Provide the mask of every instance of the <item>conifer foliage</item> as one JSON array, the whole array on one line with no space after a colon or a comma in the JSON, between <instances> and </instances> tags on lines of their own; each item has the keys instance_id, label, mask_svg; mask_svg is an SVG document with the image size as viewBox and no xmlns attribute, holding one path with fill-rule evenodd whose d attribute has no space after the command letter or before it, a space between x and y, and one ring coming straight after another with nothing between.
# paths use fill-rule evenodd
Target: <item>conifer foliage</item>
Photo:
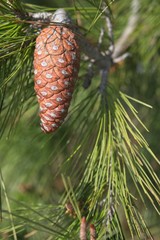
<instances>
[{"instance_id":1,"label":"conifer foliage","mask_svg":"<svg viewBox=\"0 0 160 240\"><path fill-rule=\"evenodd\" d=\"M141 119L150 119L149 110L151 106L134 97L149 101L145 94L147 86L151 95L151 86L157 90L156 75L158 68L157 45L158 33L156 25L157 21L156 17L152 17L152 11L157 17L158 0L152 2L148 0L114 1L99 0L87 1L75 0L67 9L47 8L25 3L18 0L0 0L0 121L1 125L0 134L2 141L0 146L1 168L0 180L2 193L0 237L4 239L28 239L39 240L43 239L66 240L71 239L92 240L155 239L147 213L156 218L159 212L160 195L160 181L156 170L159 166L159 162L142 133L149 131ZM39 105L42 131L51 135L43 134L39 128L37 112L38 106L35 95L37 95ZM146 84L148 76L151 76L151 85ZM66 1L61 0L61 7L65 6ZM150 36L146 35L148 27L151 32ZM151 206L151 210L147 211L145 205ZM67 11L72 18L68 18ZM144 45L143 38L147 39Z\"/></svg>"}]
</instances>

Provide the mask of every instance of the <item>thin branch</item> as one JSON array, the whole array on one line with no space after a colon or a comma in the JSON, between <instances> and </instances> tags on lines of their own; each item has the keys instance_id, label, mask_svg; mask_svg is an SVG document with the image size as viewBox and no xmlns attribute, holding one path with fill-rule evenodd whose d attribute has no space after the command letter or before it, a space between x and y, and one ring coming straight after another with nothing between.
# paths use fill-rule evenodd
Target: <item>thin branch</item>
<instances>
[{"instance_id":1,"label":"thin branch","mask_svg":"<svg viewBox=\"0 0 160 240\"><path fill-rule=\"evenodd\" d=\"M109 49L108 50L109 54L112 54L114 50L114 38L113 31L113 27L110 14L107 8L105 11L106 15L105 20L106 20L106 24L108 29L108 36L110 43Z\"/></svg>"},{"instance_id":2,"label":"thin branch","mask_svg":"<svg viewBox=\"0 0 160 240\"><path fill-rule=\"evenodd\" d=\"M131 56L131 54L127 52L118 57L113 59L113 61L114 63L118 63L123 61L127 58Z\"/></svg>"},{"instance_id":3,"label":"thin branch","mask_svg":"<svg viewBox=\"0 0 160 240\"><path fill-rule=\"evenodd\" d=\"M109 49L108 49L110 54L112 54L114 50L114 46L113 33L113 29L110 18L108 17L106 17L106 21L108 29L108 34L110 42L110 44Z\"/></svg>"},{"instance_id":4,"label":"thin branch","mask_svg":"<svg viewBox=\"0 0 160 240\"><path fill-rule=\"evenodd\" d=\"M87 72L84 78L83 86L85 90L86 89L90 86L92 79L94 75L94 68L93 70L94 61L92 58L89 62Z\"/></svg>"},{"instance_id":5,"label":"thin branch","mask_svg":"<svg viewBox=\"0 0 160 240\"><path fill-rule=\"evenodd\" d=\"M48 12L39 12L37 13L29 13L29 17L34 20L40 20L44 22L50 22L51 20L50 19L53 14Z\"/></svg>"},{"instance_id":6,"label":"thin branch","mask_svg":"<svg viewBox=\"0 0 160 240\"><path fill-rule=\"evenodd\" d=\"M106 67L106 66L110 67L111 63L111 59L109 55L105 55L105 54L100 52L98 48L94 46L86 39L82 36L80 36L79 40L78 38L79 44L80 46L83 51L90 59L94 59L97 66L101 69L107 68Z\"/></svg>"},{"instance_id":7,"label":"thin branch","mask_svg":"<svg viewBox=\"0 0 160 240\"><path fill-rule=\"evenodd\" d=\"M107 68L102 70L101 71L101 81L100 85L99 90L102 95L103 91L104 93L106 88L108 78L108 74L109 72Z\"/></svg>"},{"instance_id":8,"label":"thin branch","mask_svg":"<svg viewBox=\"0 0 160 240\"><path fill-rule=\"evenodd\" d=\"M118 40L115 45L115 48L112 56L113 58L113 59L118 57L126 50L129 45L128 40L131 34L132 34L136 27L139 19L139 11L140 5L139 0L132 0L131 7L131 14L128 20L128 22L122 34Z\"/></svg>"},{"instance_id":9,"label":"thin branch","mask_svg":"<svg viewBox=\"0 0 160 240\"><path fill-rule=\"evenodd\" d=\"M98 49L100 49L104 35L104 28L101 28L99 37L98 42Z\"/></svg>"},{"instance_id":10,"label":"thin branch","mask_svg":"<svg viewBox=\"0 0 160 240\"><path fill-rule=\"evenodd\" d=\"M104 223L107 227L113 218L115 213L115 202L114 195L111 189L110 196L110 202L109 200L110 204L109 209L106 215L104 222ZM107 200L105 197L99 204L101 207L102 209L105 205Z\"/></svg>"},{"instance_id":11,"label":"thin branch","mask_svg":"<svg viewBox=\"0 0 160 240\"><path fill-rule=\"evenodd\" d=\"M65 10L60 8L61 9L57 9L54 13L45 12L33 13L29 13L29 17L32 19L37 20L41 20L42 22L55 23L53 22L58 23L71 24L72 26L72 22L71 18L70 18Z\"/></svg>"},{"instance_id":12,"label":"thin branch","mask_svg":"<svg viewBox=\"0 0 160 240\"><path fill-rule=\"evenodd\" d=\"M112 58L111 56L114 50L114 42L113 31L113 27L111 19L111 16L109 11L108 8L105 3L102 6L102 12L106 13L105 14L105 18L106 24L108 31L108 37L110 42L108 50L107 50L102 54L107 58L105 59L104 60L105 66L100 68L101 77L101 81L99 89L101 94L105 91L107 83L109 70L112 64ZM99 49L103 39L104 33L104 29L101 29L101 32L99 38L99 42L98 49Z\"/></svg>"}]
</instances>

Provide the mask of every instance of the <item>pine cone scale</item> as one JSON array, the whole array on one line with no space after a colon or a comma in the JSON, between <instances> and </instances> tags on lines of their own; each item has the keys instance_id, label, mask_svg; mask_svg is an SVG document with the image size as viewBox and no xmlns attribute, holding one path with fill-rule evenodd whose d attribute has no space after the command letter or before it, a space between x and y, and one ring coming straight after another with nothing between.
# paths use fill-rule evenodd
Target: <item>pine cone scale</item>
<instances>
[{"instance_id":1,"label":"pine cone scale","mask_svg":"<svg viewBox=\"0 0 160 240\"><path fill-rule=\"evenodd\" d=\"M62 123L68 112L68 108L71 100L76 78L77 78L79 66L80 57L79 52L79 47L77 41L76 36L71 29L61 26L50 26L50 27L43 29L41 33L36 40L36 46L34 56L35 89L40 107L41 128L46 133L50 132L54 132Z\"/></svg>"}]
</instances>

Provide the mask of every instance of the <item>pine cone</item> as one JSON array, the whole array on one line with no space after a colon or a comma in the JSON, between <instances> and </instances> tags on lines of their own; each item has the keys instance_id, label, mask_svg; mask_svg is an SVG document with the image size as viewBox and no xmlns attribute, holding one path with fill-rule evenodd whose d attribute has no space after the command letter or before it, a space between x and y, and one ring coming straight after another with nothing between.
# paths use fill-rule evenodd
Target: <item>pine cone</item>
<instances>
[{"instance_id":1,"label":"pine cone","mask_svg":"<svg viewBox=\"0 0 160 240\"><path fill-rule=\"evenodd\" d=\"M70 29L66 27L62 26L50 26L47 28L43 29L39 36L37 37L36 42L36 46L34 54L34 71L35 89L40 107L41 129L46 133L54 132L62 123L67 114L75 84L75 81L78 75L79 66L80 60L80 56L79 47L77 42L75 33Z\"/></svg>"}]
</instances>

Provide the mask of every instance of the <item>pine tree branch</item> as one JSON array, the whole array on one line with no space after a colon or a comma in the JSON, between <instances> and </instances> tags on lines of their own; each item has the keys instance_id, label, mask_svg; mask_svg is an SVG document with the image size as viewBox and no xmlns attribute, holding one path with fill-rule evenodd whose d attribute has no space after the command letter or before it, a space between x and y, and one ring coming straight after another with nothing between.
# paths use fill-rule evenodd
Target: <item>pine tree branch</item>
<instances>
[{"instance_id":1,"label":"pine tree branch","mask_svg":"<svg viewBox=\"0 0 160 240\"><path fill-rule=\"evenodd\" d=\"M144 138L133 122L131 116L133 115L138 122L144 126L137 115L137 112L129 101L129 97L116 91L109 83L106 89L108 77L109 69L112 63L112 57L104 52L100 52L99 46L89 48L90 44L84 36L81 44L83 49L85 42L88 48L84 50L97 65L101 75L101 82L100 89L102 94L97 94L97 89L85 98L83 96L84 92L79 90L79 102L71 113L72 118L66 124L65 132L62 127L63 137L59 138L57 134L55 143L52 154L56 160L60 150L75 145L72 153L65 163L65 171L76 180L75 187L79 179L81 181L78 188L76 189L74 200L78 199L77 196L83 199L87 218L87 221L94 221L99 228L97 233L106 232L106 226L109 240L114 238L114 234L117 239L124 239L116 237L122 235L120 224L116 215L118 204L123 206L128 225L133 238L135 233L141 237L141 232L150 237L148 230L140 215L134 206L135 199L130 192L128 185L128 179L133 182L134 186L140 197L144 202L141 192L142 188L156 210L159 201L159 195L158 191L159 185L159 179L144 155L144 150L148 151L154 159L156 159ZM14 112L15 105L22 105L22 99L24 94L20 95L23 89L28 92L29 85L26 84L26 74L20 71L24 66L29 67L25 60L23 65L19 65L19 71L16 71L17 75L12 78L9 76L5 81L4 88L8 83L10 88L16 89L12 99L8 104L9 106L14 100L13 109ZM56 232L57 228L56 221L61 226L67 225L66 229L77 236L79 233L79 222L76 218L71 224L60 209L49 219L57 219L53 223L56 237L61 236L65 231L62 227ZM86 226L81 226L82 236L86 239ZM106 202L105 206L103 210L99 204L105 196ZM8 63L2 67L1 76L3 75L3 71L7 69L7 74L10 68L8 68ZM67 138L67 145L65 135L70 136L70 132L74 133L73 136L74 140L70 141L71 138ZM125 54L113 60L115 62L125 58ZM19 49L19 53L25 48L23 43ZM74 207L68 205L68 210L72 212ZM41 224L37 227L45 229L45 224ZM19 98L15 101L15 97L17 92L17 86ZM36 19L33 24L37 22L37 26L42 22ZM12 73L16 65L13 60ZM53 234L54 230L51 227L48 231ZM109 26L110 36L112 32L112 26ZM43 214L38 217L45 221ZM81 37L81 33L76 30L79 37ZM102 41L102 36L100 36L100 46ZM27 221L27 219L22 216L23 221ZM36 226L36 220L31 224ZM64 238L70 236L67 232ZM20 82L16 79L20 76ZM8 112L8 118L12 117ZM8 97L11 93L7 91ZM83 167L79 167L81 162ZM93 236L95 240L95 230ZM108 24L111 24L110 18ZM70 192L70 186L67 193ZM75 209L79 207L78 203ZM23 30L21 33L26 34ZM21 54L22 60L24 55ZM13 40L13 48L15 46ZM110 45L114 45L111 41ZM79 209L81 217L81 209ZM13 57L16 57L14 52ZM91 51L94 53L87 53ZM112 198L114 192L114 199Z\"/></svg>"},{"instance_id":2,"label":"pine tree branch","mask_svg":"<svg viewBox=\"0 0 160 240\"><path fill-rule=\"evenodd\" d=\"M128 20L128 22L122 34L115 44L115 46L114 51L112 55L113 59L117 58L118 57L125 52L125 51L128 47L130 43L129 38L135 29L138 23L139 18L139 14L140 2L139 0L132 0L131 7L131 12L130 16Z\"/></svg>"},{"instance_id":3,"label":"pine tree branch","mask_svg":"<svg viewBox=\"0 0 160 240\"><path fill-rule=\"evenodd\" d=\"M107 51L106 52L107 54L112 55L112 54L114 50L114 40L113 29L113 25L111 19L111 14L108 8L108 6L106 6L105 2L103 5L103 11L105 14L105 19L108 32L109 43L109 47Z\"/></svg>"}]
</instances>

